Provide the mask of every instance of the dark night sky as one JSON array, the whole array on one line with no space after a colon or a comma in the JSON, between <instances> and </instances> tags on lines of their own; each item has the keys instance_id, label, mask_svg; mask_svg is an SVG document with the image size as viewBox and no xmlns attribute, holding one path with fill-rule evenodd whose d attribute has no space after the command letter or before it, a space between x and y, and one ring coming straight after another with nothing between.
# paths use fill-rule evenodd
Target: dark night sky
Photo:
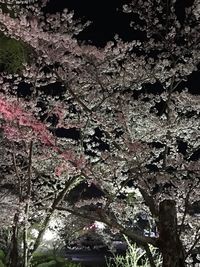
<instances>
[{"instance_id":1,"label":"dark night sky","mask_svg":"<svg viewBox=\"0 0 200 267\"><path fill-rule=\"evenodd\" d=\"M79 36L82 40L90 41L94 44L99 46L103 46L108 41L113 38L116 33L120 35L124 40L129 40L131 36L131 31L129 26L130 22L130 17L124 14L119 10L122 6L122 2L125 3L130 1L125 1L117 0L113 1L103 0L99 1L89 0L58 0L55 5L55 0L50 0L50 1L47 7L46 12L52 13L63 10L65 8L75 11L75 17L80 18L85 20L89 20L93 22L86 31Z\"/></svg>"},{"instance_id":2,"label":"dark night sky","mask_svg":"<svg viewBox=\"0 0 200 267\"><path fill-rule=\"evenodd\" d=\"M117 32L122 39L126 40L137 39L137 38L141 39L142 36L138 33L134 33L133 37L133 32L130 28L130 23L132 16L131 14L125 14L121 11L122 5L131 2L131 0L103 0L99 1L89 0L50 0L46 8L45 7L45 12L50 13L60 12L65 8L75 11L75 17L83 19L92 21L93 22L86 31L85 31L80 35L80 39L90 41L94 44L99 46L103 46L108 41L112 39ZM193 4L194 0L177 0L175 5L177 17L181 22L184 18L185 14L185 8Z\"/></svg>"},{"instance_id":3,"label":"dark night sky","mask_svg":"<svg viewBox=\"0 0 200 267\"><path fill-rule=\"evenodd\" d=\"M130 23L133 15L128 14L124 14L121 10L123 4L131 2L130 0L103 0L99 1L89 0L50 0L46 8L45 9L45 13L54 13L62 11L65 7L69 10L74 10L75 14L75 18L80 18L84 21L90 20L93 23L78 36L79 39L93 44L97 46L103 46L109 41L117 34L125 41L129 41L135 39L140 39L142 42L143 35L138 32L134 32L130 27ZM190 93L195 94L200 94L200 88L199 86L200 82L200 77L199 71L193 73L189 78L187 82L184 82L180 84L179 88L188 87ZM177 17L178 17L179 21L183 21L185 14L185 8L193 4L194 0L177 0L175 5ZM155 92L155 85L153 89Z\"/></svg>"}]
</instances>

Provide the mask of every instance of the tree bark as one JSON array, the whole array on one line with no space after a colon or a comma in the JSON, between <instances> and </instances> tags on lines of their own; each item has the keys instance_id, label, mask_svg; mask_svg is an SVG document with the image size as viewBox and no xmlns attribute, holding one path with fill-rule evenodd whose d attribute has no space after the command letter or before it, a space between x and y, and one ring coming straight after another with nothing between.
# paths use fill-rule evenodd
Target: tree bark
<instances>
[{"instance_id":1,"label":"tree bark","mask_svg":"<svg viewBox=\"0 0 200 267\"><path fill-rule=\"evenodd\" d=\"M57 196L54 200L51 207L47 213L43 223L42 222L42 226L36 239L35 242L33 249L28 256L29 256L27 260L28 267L31 260L33 255L40 245L42 241L42 239L46 230L47 229L53 214L54 214L55 210L57 210L57 207L62 201L68 192L70 188L70 186L74 184L77 179L77 177L75 176L73 177L67 181L66 181L64 189L60 192L59 192Z\"/></svg>"},{"instance_id":2,"label":"tree bark","mask_svg":"<svg viewBox=\"0 0 200 267\"><path fill-rule=\"evenodd\" d=\"M162 253L163 258L163 262L162 267L185 267L185 258L184 251L177 229L177 220L176 205L175 201L171 200L165 200L160 203L159 210L159 246Z\"/></svg>"},{"instance_id":3,"label":"tree bark","mask_svg":"<svg viewBox=\"0 0 200 267\"><path fill-rule=\"evenodd\" d=\"M30 206L31 197L32 189L32 179L31 175L32 171L32 158L33 146L33 142L32 140L30 144L29 157L28 174L28 188L26 196L25 214L24 219L24 223L23 240L23 267L28 267L28 259L29 253L28 240L28 222Z\"/></svg>"},{"instance_id":4,"label":"tree bark","mask_svg":"<svg viewBox=\"0 0 200 267\"><path fill-rule=\"evenodd\" d=\"M18 253L18 225L19 215L17 212L14 216L14 221L12 229L11 246L11 250L10 250L8 266L11 267L17 267L18 265L19 256Z\"/></svg>"}]
</instances>

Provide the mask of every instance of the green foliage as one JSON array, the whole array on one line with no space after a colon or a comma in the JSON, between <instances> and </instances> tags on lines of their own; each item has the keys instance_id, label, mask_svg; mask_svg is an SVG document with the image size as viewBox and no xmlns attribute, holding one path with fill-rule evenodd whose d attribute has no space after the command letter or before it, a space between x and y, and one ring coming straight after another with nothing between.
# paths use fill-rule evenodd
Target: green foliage
<instances>
[{"instance_id":1,"label":"green foliage","mask_svg":"<svg viewBox=\"0 0 200 267\"><path fill-rule=\"evenodd\" d=\"M4 265L5 259L5 255L4 251L0 249L0 267L5 267L5 263Z\"/></svg>"},{"instance_id":2,"label":"green foliage","mask_svg":"<svg viewBox=\"0 0 200 267\"><path fill-rule=\"evenodd\" d=\"M0 260L4 261L5 259L5 255L4 251L0 249Z\"/></svg>"},{"instance_id":3,"label":"green foliage","mask_svg":"<svg viewBox=\"0 0 200 267\"><path fill-rule=\"evenodd\" d=\"M80 264L76 264L71 262L67 262L69 263L66 263L65 267L80 267L81 265Z\"/></svg>"},{"instance_id":4,"label":"green foliage","mask_svg":"<svg viewBox=\"0 0 200 267\"><path fill-rule=\"evenodd\" d=\"M127 202L130 204L134 204L136 202L137 198L135 192L131 192L133 193L128 193L127 196Z\"/></svg>"},{"instance_id":5,"label":"green foliage","mask_svg":"<svg viewBox=\"0 0 200 267\"><path fill-rule=\"evenodd\" d=\"M27 62L28 60L28 49L26 49L24 44L22 42L6 37L1 33L0 34L0 71L4 71L8 73L16 73L20 72L23 68L23 63Z\"/></svg>"},{"instance_id":6,"label":"green foliage","mask_svg":"<svg viewBox=\"0 0 200 267\"><path fill-rule=\"evenodd\" d=\"M55 256L44 253L41 253L37 252L39 253L35 253L32 260L32 266L34 266L34 267L38 265L39 264L50 261L54 259L54 257Z\"/></svg>"},{"instance_id":7,"label":"green foliage","mask_svg":"<svg viewBox=\"0 0 200 267\"><path fill-rule=\"evenodd\" d=\"M128 251L125 256L116 255L113 260L109 260L107 263L107 267L122 267L120 266L127 267L137 267L138 265L139 260L142 258L143 254L141 255L136 247L137 246L130 246L132 247L128 249ZM149 267L147 260L145 260L144 259L143 264L141 267Z\"/></svg>"},{"instance_id":8,"label":"green foliage","mask_svg":"<svg viewBox=\"0 0 200 267\"><path fill-rule=\"evenodd\" d=\"M0 267L5 267L5 266L2 260L0 258Z\"/></svg>"},{"instance_id":9,"label":"green foliage","mask_svg":"<svg viewBox=\"0 0 200 267\"><path fill-rule=\"evenodd\" d=\"M135 245L133 245L129 242L127 238L125 236L126 241L128 245L128 249L125 256L115 255L113 260L107 260L107 267L138 267L138 263L141 259L142 263L143 264L139 266L144 267L150 267L150 265L148 261L145 257L143 257L145 254L142 250ZM155 259L155 263L157 267L161 266L161 258L157 256L156 258L155 253L155 249L151 247L150 249L152 254Z\"/></svg>"},{"instance_id":10,"label":"green foliage","mask_svg":"<svg viewBox=\"0 0 200 267\"><path fill-rule=\"evenodd\" d=\"M32 260L31 265L33 267L80 267L80 265L78 264L72 263L68 261L63 258L52 254L47 252L48 253L35 253Z\"/></svg>"},{"instance_id":11,"label":"green foliage","mask_svg":"<svg viewBox=\"0 0 200 267\"><path fill-rule=\"evenodd\" d=\"M54 260L47 262L39 264L39 265L36 266L38 267L53 267L57 266L57 264L55 260Z\"/></svg>"}]
</instances>

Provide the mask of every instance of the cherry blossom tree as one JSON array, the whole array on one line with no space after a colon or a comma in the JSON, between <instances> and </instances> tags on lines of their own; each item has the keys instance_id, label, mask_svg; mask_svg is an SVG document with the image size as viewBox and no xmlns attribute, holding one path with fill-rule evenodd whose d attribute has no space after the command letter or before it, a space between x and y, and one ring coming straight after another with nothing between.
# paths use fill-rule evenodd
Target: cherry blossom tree
<instances>
[{"instance_id":1,"label":"cherry blossom tree","mask_svg":"<svg viewBox=\"0 0 200 267\"><path fill-rule=\"evenodd\" d=\"M43 173L51 179L59 179L62 189L67 181L85 180L89 185L93 184L102 191L103 196L97 200L77 201L72 204L63 200L67 191L53 208L71 213L75 215L100 221L128 236L132 240L145 249L151 266L155 266L148 244L159 248L163 258L163 267L184 267L190 253L198 244L200 238L197 217L188 212L192 202L199 201L199 160L197 156L199 149L199 95L192 92L187 83L193 73L198 71L200 58L199 19L199 1L194 1L193 5L186 7L183 19L178 18L176 1L164 1L138 0L123 6L123 12L133 15L131 25L133 32L141 32L141 39L125 42L117 36L102 48L82 43L78 40L78 35L89 23L83 24L73 19L73 13L65 10L60 14L42 14L39 2L35 1L27 6L9 0L8 6L15 6L17 12L12 16L8 13L0 13L0 29L5 35L21 41L32 49L34 58L30 64L25 64L22 73L10 74L3 72L0 77L0 105L1 127L5 139L19 147L18 154L23 153L19 146L23 143L27 153L32 150L31 167L35 173ZM152 220L157 229L154 237L127 227L127 220L133 216L138 208L144 210ZM59 138L56 133L60 129L72 129L79 134L77 139ZM19 86L24 83L29 86L29 94L24 97L19 96ZM48 88L54 84L57 88L53 94ZM31 199L29 188L27 197Z\"/></svg>"}]
</instances>

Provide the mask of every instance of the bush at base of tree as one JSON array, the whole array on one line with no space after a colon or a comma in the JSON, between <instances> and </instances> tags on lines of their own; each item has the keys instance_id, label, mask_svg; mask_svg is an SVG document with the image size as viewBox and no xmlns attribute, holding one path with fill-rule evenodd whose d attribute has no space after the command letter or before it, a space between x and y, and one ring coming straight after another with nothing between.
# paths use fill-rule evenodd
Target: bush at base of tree
<instances>
[{"instance_id":1,"label":"bush at base of tree","mask_svg":"<svg viewBox=\"0 0 200 267\"><path fill-rule=\"evenodd\" d=\"M31 265L33 267L80 267L80 265L78 264L72 263L61 257L57 256L52 253L48 252L44 253L39 252L41 253L35 253L35 255L33 257Z\"/></svg>"},{"instance_id":2,"label":"bush at base of tree","mask_svg":"<svg viewBox=\"0 0 200 267\"><path fill-rule=\"evenodd\" d=\"M4 263L5 261L5 255L4 251L0 249L0 267L5 267Z\"/></svg>"},{"instance_id":3,"label":"bush at base of tree","mask_svg":"<svg viewBox=\"0 0 200 267\"><path fill-rule=\"evenodd\" d=\"M3 262L5 258L5 254L4 251L0 249L0 260L3 260Z\"/></svg>"},{"instance_id":4,"label":"bush at base of tree","mask_svg":"<svg viewBox=\"0 0 200 267\"><path fill-rule=\"evenodd\" d=\"M128 249L127 250L126 255L115 255L113 259L108 259L107 262L107 267L139 267L137 266L144 267L149 267L150 265L148 261L145 256L145 253L139 248L134 244L131 244L125 236L126 241L128 245ZM153 256L155 259L155 263L156 267L159 267L161 264L161 257L158 255L156 255L156 252L154 248L151 248L151 252Z\"/></svg>"}]
</instances>

